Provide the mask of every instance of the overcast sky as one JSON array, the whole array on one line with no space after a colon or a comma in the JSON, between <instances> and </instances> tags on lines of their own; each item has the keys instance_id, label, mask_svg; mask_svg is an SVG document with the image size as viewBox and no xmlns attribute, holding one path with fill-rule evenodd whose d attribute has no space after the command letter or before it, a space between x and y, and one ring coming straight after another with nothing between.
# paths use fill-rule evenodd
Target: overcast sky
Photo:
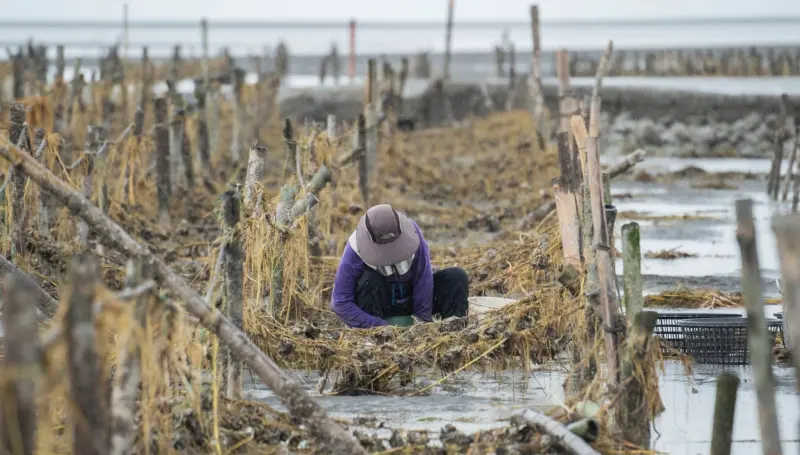
<instances>
[{"instance_id":1,"label":"overcast sky","mask_svg":"<svg viewBox=\"0 0 800 455\"><path fill-rule=\"evenodd\" d=\"M447 0L406 0L400 1L378 0L128 0L131 19L194 19L205 16L211 19L224 19L279 20L284 19L335 20L353 17L363 20L437 20L445 17ZM557 19L696 17L800 16L800 0L539 0L543 22L548 18ZM4 19L115 19L121 17L124 0L36 0L15 2L13 8L4 6L14 0L0 0ZM456 0L456 19L471 20L526 20L531 0Z\"/></svg>"}]
</instances>

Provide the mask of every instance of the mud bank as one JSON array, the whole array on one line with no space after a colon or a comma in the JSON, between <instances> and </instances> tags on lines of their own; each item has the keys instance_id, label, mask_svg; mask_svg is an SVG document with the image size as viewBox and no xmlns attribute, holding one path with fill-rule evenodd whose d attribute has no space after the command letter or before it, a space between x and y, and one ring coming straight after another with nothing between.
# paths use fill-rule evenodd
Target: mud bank
<instances>
[{"instance_id":1,"label":"mud bank","mask_svg":"<svg viewBox=\"0 0 800 455\"><path fill-rule=\"evenodd\" d=\"M608 153L626 153L640 147L654 155L695 157L712 156L761 157L770 155L774 151L773 139L780 107L777 96L762 94L741 95L726 93L707 93L685 90L616 86L603 88L603 114L602 125ZM435 126L451 118L458 121L474 116L485 116L493 109L503 109L507 106L508 84L447 83L440 86L414 81L406 91L401 115L413 118L417 127ZM288 89L284 91L280 105L283 116L324 122L328 114L335 114L339 120L351 123L362 109L363 90L359 87ZM515 108L529 108L530 100L525 79L515 91L511 106ZM557 111L557 86L545 84L545 102L552 113ZM579 99L590 92L589 86L575 86ZM791 106L800 106L800 95L790 95Z\"/></svg>"}]
</instances>

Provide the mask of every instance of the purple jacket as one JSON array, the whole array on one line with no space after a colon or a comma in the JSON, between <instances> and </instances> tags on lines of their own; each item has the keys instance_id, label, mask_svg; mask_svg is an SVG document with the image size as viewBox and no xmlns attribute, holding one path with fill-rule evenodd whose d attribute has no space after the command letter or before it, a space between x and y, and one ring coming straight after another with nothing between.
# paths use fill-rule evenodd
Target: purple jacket
<instances>
[{"instance_id":1,"label":"purple jacket","mask_svg":"<svg viewBox=\"0 0 800 455\"><path fill-rule=\"evenodd\" d=\"M358 280L363 272L368 267L348 243L342 257L336 273L332 297L332 309L349 327L366 328L388 324L383 319L370 315L359 308L355 303L355 294ZM413 314L420 319L428 322L432 320L433 278L429 249L418 225L412 221L420 239L420 245L408 272L400 277L390 277L390 281L409 282L412 286Z\"/></svg>"}]
</instances>

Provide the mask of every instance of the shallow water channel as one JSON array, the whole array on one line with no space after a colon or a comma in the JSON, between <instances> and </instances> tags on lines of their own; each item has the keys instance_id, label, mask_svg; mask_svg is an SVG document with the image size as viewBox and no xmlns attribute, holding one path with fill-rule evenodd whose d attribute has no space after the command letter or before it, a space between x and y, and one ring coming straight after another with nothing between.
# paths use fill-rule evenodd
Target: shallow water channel
<instances>
[{"instance_id":1,"label":"shallow water channel","mask_svg":"<svg viewBox=\"0 0 800 455\"><path fill-rule=\"evenodd\" d=\"M689 180L665 184L627 181L613 182L613 195L629 194L629 198L614 200L620 213L616 224L617 246L620 250L620 227L631 220L623 216L626 211L645 212L650 215L702 215L712 218L701 220L640 220L642 252L667 249L696 253L699 257L673 260L643 259L647 294L684 284L691 287L739 290L740 262L734 224L734 201L741 198L753 198L760 260L766 295L777 295L778 258L770 223L772 214L787 209L785 205L771 203L765 195L765 179L729 181L739 188L732 190L694 190ZM376 396L346 397L318 396L318 400L332 415L349 419L356 417L373 417L390 428L430 430L435 437L445 424L452 424L464 432L503 426L512 414L529 407L544 409L564 403L566 367L556 367L544 371L537 371L526 377L519 371L463 374L439 387L426 397L388 397ZM653 449L663 453L692 455L709 453L717 377L722 367L695 364L690 374L678 361L667 361L659 383L666 411L654 422ZM732 367L741 380L736 409L733 455L760 453L758 412L752 373L749 367ZM792 369L775 366L777 408L785 453L797 453L800 448L797 422L800 416ZM640 166L651 173L672 172L691 165L713 172L732 171L766 173L770 163L765 160L682 160L653 158ZM250 385L248 396L282 408L272 394L261 385ZM312 390L317 381L313 374L291 372ZM765 310L769 316L782 307L771 305ZM617 269L620 274L623 266L619 260Z\"/></svg>"}]
</instances>

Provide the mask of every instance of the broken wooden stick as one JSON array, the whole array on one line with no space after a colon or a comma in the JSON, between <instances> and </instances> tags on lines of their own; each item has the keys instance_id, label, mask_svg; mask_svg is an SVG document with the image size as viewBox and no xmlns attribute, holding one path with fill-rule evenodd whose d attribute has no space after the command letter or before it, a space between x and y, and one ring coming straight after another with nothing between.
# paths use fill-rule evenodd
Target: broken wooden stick
<instances>
[{"instance_id":1,"label":"broken wooden stick","mask_svg":"<svg viewBox=\"0 0 800 455\"><path fill-rule=\"evenodd\" d=\"M637 150L627 155L620 161L609 166L604 172L609 174L610 178L613 179L625 173L644 160L646 155L646 151L642 149L637 149Z\"/></svg>"},{"instance_id":2,"label":"broken wooden stick","mask_svg":"<svg viewBox=\"0 0 800 455\"><path fill-rule=\"evenodd\" d=\"M561 441L567 451L571 455L598 455L600 454L579 436L573 433L563 425L550 417L530 409L528 409L518 416L524 423L532 427Z\"/></svg>"},{"instance_id":3,"label":"broken wooden stick","mask_svg":"<svg viewBox=\"0 0 800 455\"><path fill-rule=\"evenodd\" d=\"M287 408L292 416L307 427L314 438L322 445L334 452L365 455L366 451L342 426L330 419L324 409L311 399L299 384L293 381L230 320L217 309L212 307L162 260L150 251L147 247L136 240L83 196L38 163L23 151L6 140L0 139L7 146L0 149L0 154L17 166L42 188L50 192L75 215L87 222L105 245L116 249L132 258L138 258L152 271L154 280L173 294L173 298L184 301L186 310L199 319L202 325L220 337L234 355L241 359L275 394Z\"/></svg>"}]
</instances>

